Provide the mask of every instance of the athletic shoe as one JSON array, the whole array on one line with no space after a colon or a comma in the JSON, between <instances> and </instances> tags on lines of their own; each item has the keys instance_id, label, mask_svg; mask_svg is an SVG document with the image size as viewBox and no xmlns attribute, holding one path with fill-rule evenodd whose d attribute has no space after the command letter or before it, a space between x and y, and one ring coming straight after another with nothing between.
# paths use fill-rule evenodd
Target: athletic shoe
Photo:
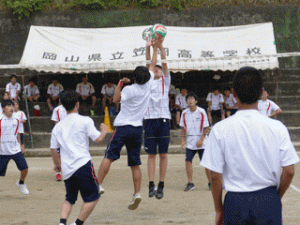
<instances>
[{"instance_id":1,"label":"athletic shoe","mask_svg":"<svg viewBox=\"0 0 300 225\"><path fill-rule=\"evenodd\" d=\"M188 182L186 188L185 187L184 191L190 191L194 189L195 189L195 185L192 183Z\"/></svg>"},{"instance_id":2,"label":"athletic shoe","mask_svg":"<svg viewBox=\"0 0 300 225\"><path fill-rule=\"evenodd\" d=\"M100 194L104 194L105 193L105 189L101 186L103 185L99 185L99 192Z\"/></svg>"},{"instance_id":3,"label":"athletic shoe","mask_svg":"<svg viewBox=\"0 0 300 225\"><path fill-rule=\"evenodd\" d=\"M76 222L73 223L69 225L76 225Z\"/></svg>"},{"instance_id":4,"label":"athletic shoe","mask_svg":"<svg viewBox=\"0 0 300 225\"><path fill-rule=\"evenodd\" d=\"M163 192L164 184L159 183L158 186L158 188L156 192L156 195L155 195L157 199L162 199L163 197Z\"/></svg>"},{"instance_id":5,"label":"athletic shoe","mask_svg":"<svg viewBox=\"0 0 300 225\"><path fill-rule=\"evenodd\" d=\"M94 110L90 110L91 116L95 116Z\"/></svg>"},{"instance_id":6,"label":"athletic shoe","mask_svg":"<svg viewBox=\"0 0 300 225\"><path fill-rule=\"evenodd\" d=\"M153 197L156 193L157 188L156 187L153 183L152 185L149 185L149 197Z\"/></svg>"},{"instance_id":7,"label":"athletic shoe","mask_svg":"<svg viewBox=\"0 0 300 225\"><path fill-rule=\"evenodd\" d=\"M61 175L62 174L58 173L56 175L56 181L61 181L62 180Z\"/></svg>"},{"instance_id":8,"label":"athletic shoe","mask_svg":"<svg viewBox=\"0 0 300 225\"><path fill-rule=\"evenodd\" d=\"M140 193L136 193L138 194L133 195L133 199L131 203L128 207L129 210L135 210L138 206L142 199Z\"/></svg>"},{"instance_id":9,"label":"athletic shoe","mask_svg":"<svg viewBox=\"0 0 300 225\"><path fill-rule=\"evenodd\" d=\"M66 224L60 223L58 224L60 225L64 225ZM73 223L73 224L77 225L74 223ZM71 225L72 225L72 224L71 223Z\"/></svg>"},{"instance_id":10,"label":"athletic shoe","mask_svg":"<svg viewBox=\"0 0 300 225\"><path fill-rule=\"evenodd\" d=\"M211 183L209 181L208 186L209 190L212 190Z\"/></svg>"},{"instance_id":11,"label":"athletic shoe","mask_svg":"<svg viewBox=\"0 0 300 225\"><path fill-rule=\"evenodd\" d=\"M16 184L19 189L20 189L23 194L28 195L29 193L28 189L27 188L26 184L19 184L19 181L17 181Z\"/></svg>"}]
</instances>

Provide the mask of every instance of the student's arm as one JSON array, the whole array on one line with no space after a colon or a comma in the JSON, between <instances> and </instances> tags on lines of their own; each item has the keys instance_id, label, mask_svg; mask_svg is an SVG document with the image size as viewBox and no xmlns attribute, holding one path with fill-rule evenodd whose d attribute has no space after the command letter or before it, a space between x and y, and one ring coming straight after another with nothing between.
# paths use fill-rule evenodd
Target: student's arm
<instances>
[{"instance_id":1,"label":"student's arm","mask_svg":"<svg viewBox=\"0 0 300 225\"><path fill-rule=\"evenodd\" d=\"M295 173L294 165L290 165L290 166L283 167L282 173L281 176L280 185L278 191L277 191L281 199L290 185Z\"/></svg>"},{"instance_id":2,"label":"student's arm","mask_svg":"<svg viewBox=\"0 0 300 225\"><path fill-rule=\"evenodd\" d=\"M17 140L21 146L21 144L20 133L18 131L17 136ZM22 153L24 153L24 150L21 148Z\"/></svg>"},{"instance_id":3,"label":"student's arm","mask_svg":"<svg viewBox=\"0 0 300 225\"><path fill-rule=\"evenodd\" d=\"M159 46L161 45L162 41L161 39L156 39L155 42L152 43L153 50L153 54L151 62L149 69L150 71L154 72L157 61L157 57Z\"/></svg>"},{"instance_id":4,"label":"student's arm","mask_svg":"<svg viewBox=\"0 0 300 225\"><path fill-rule=\"evenodd\" d=\"M216 214L215 223L216 225L223 224L223 213L222 194L222 174L212 171L210 171L211 182L212 186L212 193L214 201L215 210Z\"/></svg>"},{"instance_id":5,"label":"student's arm","mask_svg":"<svg viewBox=\"0 0 300 225\"><path fill-rule=\"evenodd\" d=\"M202 147L203 143L204 140L209 130L209 127L205 127L203 131L202 136L201 136L199 141L198 141L196 145L198 146L196 147Z\"/></svg>"},{"instance_id":6,"label":"student's arm","mask_svg":"<svg viewBox=\"0 0 300 225\"><path fill-rule=\"evenodd\" d=\"M146 46L146 60L149 61L151 60L150 48L152 43L151 44L151 40L150 35L147 39ZM150 68L150 64L148 63L146 63L146 67L149 69Z\"/></svg>"},{"instance_id":7,"label":"student's arm","mask_svg":"<svg viewBox=\"0 0 300 225\"><path fill-rule=\"evenodd\" d=\"M18 100L19 92L21 91L17 90L16 93L15 101L16 100L17 101Z\"/></svg>"},{"instance_id":8,"label":"student's arm","mask_svg":"<svg viewBox=\"0 0 300 225\"><path fill-rule=\"evenodd\" d=\"M121 79L118 84L115 90L113 97L113 103L117 103L120 102L121 98L121 90L124 82L125 83L129 83L130 81L131 80L125 77Z\"/></svg>"},{"instance_id":9,"label":"student's arm","mask_svg":"<svg viewBox=\"0 0 300 225\"><path fill-rule=\"evenodd\" d=\"M165 76L166 77L170 76L169 75L169 71L168 68L167 63L162 63L162 69ZM161 55L161 60L165 60L166 58L166 54L164 49L162 43L161 44L159 47Z\"/></svg>"},{"instance_id":10,"label":"student's arm","mask_svg":"<svg viewBox=\"0 0 300 225\"><path fill-rule=\"evenodd\" d=\"M184 151L185 149L185 138L186 132L184 127L182 127L181 138L182 136L181 140L182 138L181 143L181 147Z\"/></svg>"},{"instance_id":11,"label":"student's arm","mask_svg":"<svg viewBox=\"0 0 300 225\"><path fill-rule=\"evenodd\" d=\"M95 141L97 143L101 143L104 139L107 133L108 129L108 127L103 123L101 123L100 126L100 130L101 134L100 135Z\"/></svg>"},{"instance_id":12,"label":"student's arm","mask_svg":"<svg viewBox=\"0 0 300 225\"><path fill-rule=\"evenodd\" d=\"M269 116L270 117L274 117L274 116L279 114L283 112L282 111L280 108L278 109Z\"/></svg>"},{"instance_id":13,"label":"student's arm","mask_svg":"<svg viewBox=\"0 0 300 225\"><path fill-rule=\"evenodd\" d=\"M51 149L51 155L53 159L54 165L54 170L57 172L61 172L61 167L57 151L57 149Z\"/></svg>"}]
</instances>

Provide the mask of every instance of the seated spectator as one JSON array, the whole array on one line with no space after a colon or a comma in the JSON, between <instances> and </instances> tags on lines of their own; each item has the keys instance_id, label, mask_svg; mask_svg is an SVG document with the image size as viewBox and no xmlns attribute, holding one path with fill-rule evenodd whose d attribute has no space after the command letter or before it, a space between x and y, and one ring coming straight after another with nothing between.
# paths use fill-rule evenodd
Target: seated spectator
<instances>
[{"instance_id":1,"label":"seated spectator","mask_svg":"<svg viewBox=\"0 0 300 225\"><path fill-rule=\"evenodd\" d=\"M40 97L40 93L38 88L35 84L35 81L32 77L29 81L29 84L24 87L24 89L23 94L24 94L23 98L25 99L25 98L31 102L37 102Z\"/></svg>"},{"instance_id":2,"label":"seated spectator","mask_svg":"<svg viewBox=\"0 0 300 225\"><path fill-rule=\"evenodd\" d=\"M14 101L18 101L19 97L19 93L21 90L21 86L18 82L17 84L17 76L14 74L13 73L10 77L10 84L9 82L6 86L6 93L7 91L9 95L9 99L10 99Z\"/></svg>"},{"instance_id":3,"label":"seated spectator","mask_svg":"<svg viewBox=\"0 0 300 225\"><path fill-rule=\"evenodd\" d=\"M224 101L225 101L224 103L226 111L225 114L226 112L226 117L228 117L235 114L237 110L237 100L236 100L231 92L231 89L229 87L225 87L224 90Z\"/></svg>"},{"instance_id":4,"label":"seated spectator","mask_svg":"<svg viewBox=\"0 0 300 225\"><path fill-rule=\"evenodd\" d=\"M169 106L171 113L176 111L175 100L175 96L176 92L175 87L173 84L170 84L169 95L169 102L170 102Z\"/></svg>"},{"instance_id":5,"label":"seated spectator","mask_svg":"<svg viewBox=\"0 0 300 225\"><path fill-rule=\"evenodd\" d=\"M63 86L58 82L58 78L57 77L53 77L52 82L53 83L48 86L47 95L47 102L50 112L53 112L53 108L59 105L59 93L64 90Z\"/></svg>"},{"instance_id":6,"label":"seated spectator","mask_svg":"<svg viewBox=\"0 0 300 225\"><path fill-rule=\"evenodd\" d=\"M9 93L8 92L4 92L3 97L3 101L9 99ZM0 102L0 119L2 116L3 112L2 107Z\"/></svg>"},{"instance_id":7,"label":"seated spectator","mask_svg":"<svg viewBox=\"0 0 300 225\"><path fill-rule=\"evenodd\" d=\"M266 116L270 117L274 117L274 116L279 114L283 112L282 111L278 105L274 102L268 99L269 94L268 93L267 89L263 88L263 89L260 101L259 99L258 102L258 109L260 113Z\"/></svg>"},{"instance_id":8,"label":"seated spectator","mask_svg":"<svg viewBox=\"0 0 300 225\"><path fill-rule=\"evenodd\" d=\"M91 107L90 112L93 117L95 115L94 110L96 103L97 98L96 97L94 93L95 93L95 91L94 87L90 82L89 84L88 79L86 75L85 75L83 76L82 77L82 82L78 84L77 83L76 92L78 93L79 99L80 104L81 104L79 112L81 115L84 112L82 103L85 103L92 106Z\"/></svg>"},{"instance_id":9,"label":"seated spectator","mask_svg":"<svg viewBox=\"0 0 300 225\"><path fill-rule=\"evenodd\" d=\"M224 99L222 94L220 92L220 88L216 85L214 85L213 88L213 92L209 93L207 97L208 106L207 113L210 126L212 125L212 116L215 115L222 120L225 119L225 114L223 108Z\"/></svg>"},{"instance_id":10,"label":"seated spectator","mask_svg":"<svg viewBox=\"0 0 300 225\"><path fill-rule=\"evenodd\" d=\"M187 89L185 87L181 87L180 93L181 92L177 97L176 95L176 98L175 105L177 109L176 112L176 118L177 128L180 128L179 123L180 125L180 117L182 112L187 108L188 108L188 106L186 100Z\"/></svg>"},{"instance_id":11,"label":"seated spectator","mask_svg":"<svg viewBox=\"0 0 300 225\"><path fill-rule=\"evenodd\" d=\"M111 82L113 81L109 80L108 79L107 83L102 86L101 94L103 95L102 103L103 109L103 111L108 104L110 106L115 103L112 102L113 97L116 87L116 85ZM116 110L119 111L119 103L116 103Z\"/></svg>"},{"instance_id":12,"label":"seated spectator","mask_svg":"<svg viewBox=\"0 0 300 225\"><path fill-rule=\"evenodd\" d=\"M27 119L26 115L23 111L19 110L19 103L20 102L16 101L14 103L14 109L13 116L16 118L20 121L19 126L20 139L21 149L24 153L25 149L24 132L24 125L22 124L26 123Z\"/></svg>"}]
</instances>

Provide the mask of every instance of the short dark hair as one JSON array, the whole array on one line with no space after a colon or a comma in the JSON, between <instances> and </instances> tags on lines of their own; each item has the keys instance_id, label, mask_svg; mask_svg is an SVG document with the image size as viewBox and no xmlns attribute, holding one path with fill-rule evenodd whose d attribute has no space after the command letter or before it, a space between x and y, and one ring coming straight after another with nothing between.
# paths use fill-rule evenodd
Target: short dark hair
<instances>
[{"instance_id":1,"label":"short dark hair","mask_svg":"<svg viewBox=\"0 0 300 225\"><path fill-rule=\"evenodd\" d=\"M14 78L13 77L17 79L17 75L15 74L11 74L10 79Z\"/></svg>"},{"instance_id":2,"label":"short dark hair","mask_svg":"<svg viewBox=\"0 0 300 225\"><path fill-rule=\"evenodd\" d=\"M29 82L32 82L36 84L36 82L35 78L31 78L30 77Z\"/></svg>"},{"instance_id":3,"label":"short dark hair","mask_svg":"<svg viewBox=\"0 0 300 225\"><path fill-rule=\"evenodd\" d=\"M231 91L231 88L229 86L225 86L227 87L224 87L224 91Z\"/></svg>"},{"instance_id":4,"label":"short dark hair","mask_svg":"<svg viewBox=\"0 0 300 225\"><path fill-rule=\"evenodd\" d=\"M60 96L61 103L67 111L72 111L75 107L76 103L79 101L78 98L78 94L73 90L68 90L60 92L59 96Z\"/></svg>"},{"instance_id":5,"label":"short dark hair","mask_svg":"<svg viewBox=\"0 0 300 225\"><path fill-rule=\"evenodd\" d=\"M187 90L187 87L185 85L181 85L180 88L180 90L185 89Z\"/></svg>"},{"instance_id":6,"label":"short dark hair","mask_svg":"<svg viewBox=\"0 0 300 225\"><path fill-rule=\"evenodd\" d=\"M154 66L162 70L162 66L158 65Z\"/></svg>"},{"instance_id":7,"label":"short dark hair","mask_svg":"<svg viewBox=\"0 0 300 225\"><path fill-rule=\"evenodd\" d=\"M3 109L5 106L11 105L14 106L14 102L10 99L9 99L2 101L1 105Z\"/></svg>"},{"instance_id":8,"label":"short dark hair","mask_svg":"<svg viewBox=\"0 0 300 225\"><path fill-rule=\"evenodd\" d=\"M141 85L144 84L149 81L151 76L149 71L148 68L147 68L143 66L138 66L133 72L133 79L136 83Z\"/></svg>"},{"instance_id":9,"label":"short dark hair","mask_svg":"<svg viewBox=\"0 0 300 225\"><path fill-rule=\"evenodd\" d=\"M198 97L194 92L191 92L187 93L187 94L185 98L186 98L186 102L187 101L189 97L193 97L196 101L198 101Z\"/></svg>"},{"instance_id":10,"label":"short dark hair","mask_svg":"<svg viewBox=\"0 0 300 225\"><path fill-rule=\"evenodd\" d=\"M215 84L212 86L212 88L213 92L217 90L220 91L221 90L220 86L219 86Z\"/></svg>"},{"instance_id":11,"label":"short dark hair","mask_svg":"<svg viewBox=\"0 0 300 225\"><path fill-rule=\"evenodd\" d=\"M262 92L263 82L262 76L258 70L252 67L241 67L237 72L233 79L233 88L241 102L247 104L252 104L258 101L260 97Z\"/></svg>"}]
</instances>

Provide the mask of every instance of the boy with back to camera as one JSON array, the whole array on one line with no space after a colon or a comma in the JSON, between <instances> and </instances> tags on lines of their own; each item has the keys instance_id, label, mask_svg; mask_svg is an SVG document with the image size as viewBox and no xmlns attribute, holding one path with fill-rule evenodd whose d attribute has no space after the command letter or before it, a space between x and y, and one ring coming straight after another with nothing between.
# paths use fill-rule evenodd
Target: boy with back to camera
<instances>
[{"instance_id":1,"label":"boy with back to camera","mask_svg":"<svg viewBox=\"0 0 300 225\"><path fill-rule=\"evenodd\" d=\"M186 151L186 169L188 181L185 191L189 191L195 188L193 181L193 172L192 161L197 152L201 161L204 150L204 141L209 130L209 124L207 116L205 110L197 106L198 98L196 94L191 92L186 95L186 100L188 105L188 109L184 110L181 116L180 125L182 128L182 135L181 148ZM208 180L209 180L209 170L205 169ZM184 141L186 137L186 142Z\"/></svg>"},{"instance_id":2,"label":"boy with back to camera","mask_svg":"<svg viewBox=\"0 0 300 225\"><path fill-rule=\"evenodd\" d=\"M16 162L17 168L21 171L20 180L16 184L23 194L28 195L29 192L25 183L25 179L28 173L28 166L25 158L24 153L20 146L20 137L19 133L20 121L13 116L14 108L14 102L9 99L2 101L2 105L3 113L2 118L0 118L0 176L5 176L8 163L12 159Z\"/></svg>"},{"instance_id":3,"label":"boy with back to camera","mask_svg":"<svg viewBox=\"0 0 300 225\"><path fill-rule=\"evenodd\" d=\"M60 99L62 104L67 111L67 117L54 126L51 136L51 152L53 160L55 164L54 169L58 172L62 170L66 189L66 199L62 205L61 214L60 225L65 225L73 206L77 200L78 192L80 191L83 200L83 204L77 220L71 225L82 225L94 209L100 197L98 180L95 175L93 165L89 151L89 138L90 138L97 143L101 143L104 139L108 130L107 126L102 123L100 125L100 133L96 128L93 121L90 117L84 116L78 114L79 105L78 94L72 90L61 92ZM60 147L61 163L58 158L57 151Z\"/></svg>"},{"instance_id":4,"label":"boy with back to camera","mask_svg":"<svg viewBox=\"0 0 300 225\"><path fill-rule=\"evenodd\" d=\"M280 121L267 118L259 113L257 103L262 91L262 77L257 69L250 67L242 67L236 74L233 80L233 94L238 102L238 111L232 116L214 125L210 133L207 145L202 160L200 164L211 171L212 192L214 201L216 216L215 220L217 224L239 224L282 225L282 206L281 199L291 183L293 177L295 172L294 165L299 162L299 158L291 141L287 128ZM222 202L222 191L223 187L227 193L224 200L224 206Z\"/></svg>"}]
</instances>

